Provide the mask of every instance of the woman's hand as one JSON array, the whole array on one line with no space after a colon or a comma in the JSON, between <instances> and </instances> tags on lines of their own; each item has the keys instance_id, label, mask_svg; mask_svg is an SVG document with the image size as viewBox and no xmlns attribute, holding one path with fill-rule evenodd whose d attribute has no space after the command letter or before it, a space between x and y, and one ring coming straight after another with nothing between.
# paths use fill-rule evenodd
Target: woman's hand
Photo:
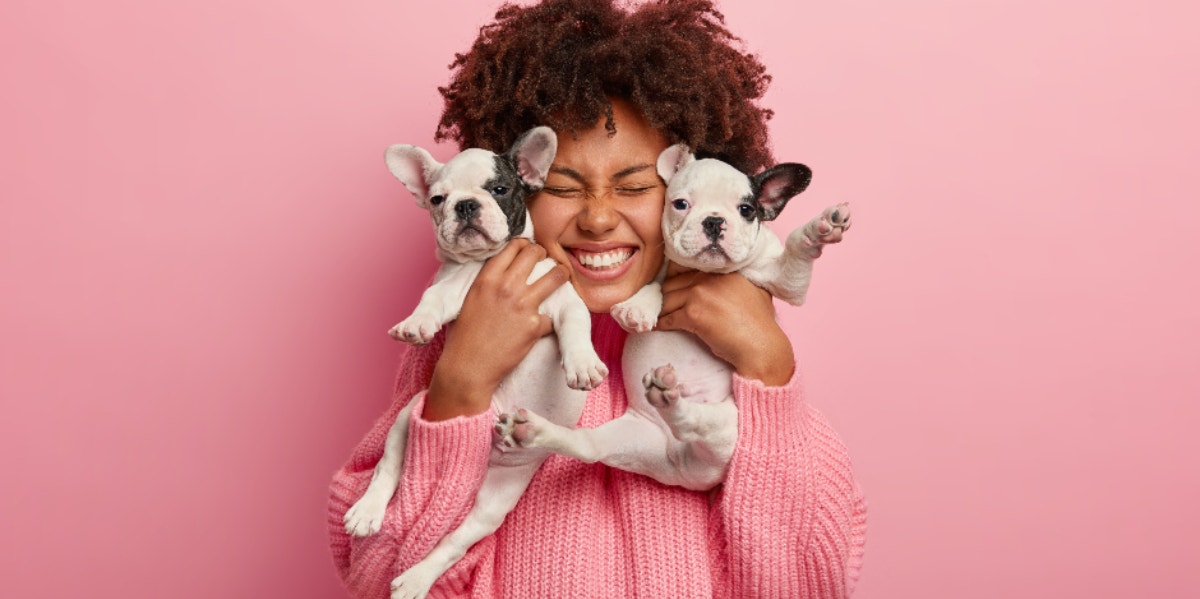
<instances>
[{"instance_id":1,"label":"woman's hand","mask_svg":"<svg viewBox=\"0 0 1200 599\"><path fill-rule=\"evenodd\" d=\"M568 281L569 273L565 266L559 265L530 285L526 282L536 263L548 256L545 249L524 239L512 240L499 254L486 262L466 296L459 316L447 329L443 352L435 368L423 414L424 420L433 421L478 414L489 408L492 395L501 381L526 355L538 339L552 331L550 317L538 313L538 307L552 292Z\"/></svg>"},{"instance_id":2,"label":"woman's hand","mask_svg":"<svg viewBox=\"0 0 1200 599\"><path fill-rule=\"evenodd\" d=\"M770 294L738 274L713 274L694 271L686 271L671 275L663 284L663 307L657 326L658 330L685 330L697 335L716 356L730 363L738 374L746 378L757 379L769 386L782 386L791 379L794 369L794 354L790 341L777 322ZM672 272L679 268L672 263Z\"/></svg>"}]
</instances>

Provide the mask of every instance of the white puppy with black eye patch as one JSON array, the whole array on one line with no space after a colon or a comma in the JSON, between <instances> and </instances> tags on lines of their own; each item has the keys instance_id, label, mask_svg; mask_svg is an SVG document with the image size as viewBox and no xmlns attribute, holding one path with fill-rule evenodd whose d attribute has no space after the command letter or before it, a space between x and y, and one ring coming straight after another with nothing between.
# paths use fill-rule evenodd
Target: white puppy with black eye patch
<instances>
[{"instance_id":1,"label":"white puppy with black eye patch","mask_svg":"<svg viewBox=\"0 0 1200 599\"><path fill-rule=\"evenodd\" d=\"M528 409L517 414L518 423L508 442L525 447L534 447L650 476L663 483L704 491L723 481L737 438L737 410L731 393L732 366L713 355L694 334L675 331L652 331L662 306L661 277L612 310L614 317L630 332L622 357L629 407L624 415L593 429L568 429ZM850 225L850 211L845 203L825 209L821 215L789 234L785 245L762 222L774 219L790 199L804 190L811 179L811 171L803 164L783 163L751 177L716 159L696 160L685 145L674 145L663 152L657 162L657 170L668 186L662 224L667 259L680 265L705 272L723 273L740 272L745 278L791 304L803 304L809 286L813 263L826 244L839 242Z\"/></svg>"},{"instance_id":2,"label":"white puppy with black eye patch","mask_svg":"<svg viewBox=\"0 0 1200 599\"><path fill-rule=\"evenodd\" d=\"M428 343L445 324L457 317L466 294L487 259L498 253L515 237L532 238L532 227L525 203L526 196L542 187L556 152L557 139L551 128L537 127L524 134L504 157L482 149L467 149L441 165L425 149L400 144L387 149L385 158L390 171L412 192L419 206L431 212L438 256L443 263L412 315L391 329L392 337L414 344ZM608 372L590 342L591 315L569 281L556 290L539 307L539 312L550 317L558 337L542 337L501 384L491 399L495 414L510 414L519 406L534 409L558 425L573 426L581 416L587 390L599 385ZM424 598L435 581L477 542L495 531L515 505L549 451L537 449L512 449L498 442L489 457L489 468L474 504L463 523L437 544L428 556L392 581L392 599ZM377 533L400 480L412 408L411 404L400 412L388 435L383 455L363 496L344 514L346 532L359 537ZM549 258L538 263L527 281L532 283L556 265Z\"/></svg>"}]
</instances>

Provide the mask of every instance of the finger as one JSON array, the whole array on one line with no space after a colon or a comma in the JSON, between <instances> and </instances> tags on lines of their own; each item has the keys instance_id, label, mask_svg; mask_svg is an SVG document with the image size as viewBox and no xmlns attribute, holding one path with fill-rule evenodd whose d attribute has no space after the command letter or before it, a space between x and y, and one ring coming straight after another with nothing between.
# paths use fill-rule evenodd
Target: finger
<instances>
[{"instance_id":1,"label":"finger","mask_svg":"<svg viewBox=\"0 0 1200 599\"><path fill-rule=\"evenodd\" d=\"M694 324L687 315L686 310L679 309L663 314L658 320L656 326L656 330L680 330L694 333Z\"/></svg>"},{"instance_id":2,"label":"finger","mask_svg":"<svg viewBox=\"0 0 1200 599\"><path fill-rule=\"evenodd\" d=\"M695 269L684 266L672 261L668 261L668 266L666 274L667 277L672 277L678 274L688 272L695 272Z\"/></svg>"},{"instance_id":3,"label":"finger","mask_svg":"<svg viewBox=\"0 0 1200 599\"><path fill-rule=\"evenodd\" d=\"M683 272L667 279L663 282L662 290L664 294L669 292L687 288L698 283L708 276L708 274L692 270Z\"/></svg>"},{"instance_id":4,"label":"finger","mask_svg":"<svg viewBox=\"0 0 1200 599\"><path fill-rule=\"evenodd\" d=\"M660 311L660 315L667 315L683 308L689 297L688 288L683 288L668 292L664 291L662 298L662 307Z\"/></svg>"},{"instance_id":5,"label":"finger","mask_svg":"<svg viewBox=\"0 0 1200 599\"><path fill-rule=\"evenodd\" d=\"M520 251L532 244L532 242L524 238L518 238L512 240L498 253L487 260L480 274L505 272L510 266L517 256Z\"/></svg>"},{"instance_id":6,"label":"finger","mask_svg":"<svg viewBox=\"0 0 1200 599\"><path fill-rule=\"evenodd\" d=\"M539 304L547 298L556 290L569 281L570 276L568 267L562 264L558 264L539 278L530 285L530 291Z\"/></svg>"},{"instance_id":7,"label":"finger","mask_svg":"<svg viewBox=\"0 0 1200 599\"><path fill-rule=\"evenodd\" d=\"M545 248L537 244L528 244L520 249L508 267L508 271L514 276L519 278L522 283L526 283L536 264L547 256Z\"/></svg>"}]
</instances>

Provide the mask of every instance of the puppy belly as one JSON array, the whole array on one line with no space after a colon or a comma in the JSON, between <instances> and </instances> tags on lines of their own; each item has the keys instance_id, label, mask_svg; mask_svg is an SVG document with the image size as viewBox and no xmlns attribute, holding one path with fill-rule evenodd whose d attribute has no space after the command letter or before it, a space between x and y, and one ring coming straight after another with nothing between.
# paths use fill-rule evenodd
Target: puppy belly
<instances>
[{"instance_id":1,"label":"puppy belly","mask_svg":"<svg viewBox=\"0 0 1200 599\"><path fill-rule=\"evenodd\" d=\"M630 398L634 397L632 384L636 384L640 389L642 377L655 368L668 364L673 366L683 391L682 398L699 403L717 403L731 396L731 377L733 370L731 365L713 355L705 345L694 335L680 331L653 331L648 333L632 335L628 338L623 357L623 367L630 392Z\"/></svg>"},{"instance_id":2,"label":"puppy belly","mask_svg":"<svg viewBox=\"0 0 1200 599\"><path fill-rule=\"evenodd\" d=\"M527 355L501 384L494 394L492 404L497 413L513 413L522 408L536 413L553 423L570 428L575 426L582 414L587 392L570 389L567 385L561 361L558 343L554 336L545 336L538 340Z\"/></svg>"}]
</instances>

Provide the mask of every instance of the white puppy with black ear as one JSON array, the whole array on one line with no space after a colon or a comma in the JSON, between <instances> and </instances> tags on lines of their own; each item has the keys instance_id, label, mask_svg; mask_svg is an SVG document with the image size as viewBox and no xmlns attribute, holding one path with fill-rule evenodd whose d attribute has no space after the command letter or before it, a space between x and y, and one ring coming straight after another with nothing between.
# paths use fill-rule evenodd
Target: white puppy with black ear
<instances>
[{"instance_id":1,"label":"white puppy with black ear","mask_svg":"<svg viewBox=\"0 0 1200 599\"><path fill-rule=\"evenodd\" d=\"M520 413L512 442L648 475L663 483L699 490L710 489L723 481L737 438L737 411L731 392L732 366L716 357L693 334L675 331L651 331L662 307L661 277L612 310L615 318L631 332L622 355L629 407L623 416L593 429L568 429L527 410ZM657 160L658 173L668 184L662 224L667 258L674 263L701 271L719 273L740 272L745 278L791 304L803 304L811 278L812 264L826 244L839 242L851 223L847 204L833 206L789 235L785 246L762 222L774 219L790 199L804 190L811 179L811 171L803 164L783 163L752 177L719 160L696 160L685 145L675 145L664 151Z\"/></svg>"},{"instance_id":2,"label":"white puppy with black ear","mask_svg":"<svg viewBox=\"0 0 1200 599\"><path fill-rule=\"evenodd\" d=\"M418 146L398 145L388 148L385 159L390 170L414 195L419 206L431 212L439 258L443 263L412 315L391 329L392 337L414 344L427 343L447 323L457 317L466 294L487 259L501 251L516 236L532 239L532 227L525 203L526 197L542 187L557 149L556 133L546 127L537 127L524 134L504 157L482 149L466 149L443 165ZM558 425L573 426L581 415L588 390L598 385L608 373L590 340L591 315L569 281L557 289L538 308L551 318L557 338L543 336L494 393L492 407L496 414L508 414L523 406L535 410ZM459 560L472 545L495 531L515 505L549 451L534 449L511 449L497 444L489 458L489 468L474 505L462 524L438 543L429 555L392 581L392 599L424 598L438 577ZM400 481L412 405L401 410L386 439L385 451L362 498L347 511L343 520L348 533L360 537L380 531L386 509ZM531 284L556 265L547 258L536 265L528 280Z\"/></svg>"}]
</instances>

